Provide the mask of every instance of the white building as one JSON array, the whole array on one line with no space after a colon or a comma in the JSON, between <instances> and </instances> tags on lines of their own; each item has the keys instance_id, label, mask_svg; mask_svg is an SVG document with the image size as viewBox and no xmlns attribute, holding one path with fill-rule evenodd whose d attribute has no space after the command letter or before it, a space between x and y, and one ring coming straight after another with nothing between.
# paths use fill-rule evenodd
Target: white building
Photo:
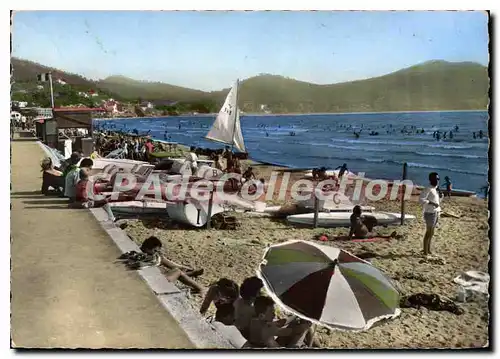
<instances>
[{"instance_id":1,"label":"white building","mask_svg":"<svg viewBox=\"0 0 500 359\"><path fill-rule=\"evenodd\" d=\"M88 98L89 97L88 93L84 92L80 92L82 91L78 92L78 95L82 97Z\"/></svg>"},{"instance_id":2,"label":"white building","mask_svg":"<svg viewBox=\"0 0 500 359\"><path fill-rule=\"evenodd\" d=\"M57 83L61 85L65 85L67 84L64 80L60 79L57 79L56 82Z\"/></svg>"}]
</instances>

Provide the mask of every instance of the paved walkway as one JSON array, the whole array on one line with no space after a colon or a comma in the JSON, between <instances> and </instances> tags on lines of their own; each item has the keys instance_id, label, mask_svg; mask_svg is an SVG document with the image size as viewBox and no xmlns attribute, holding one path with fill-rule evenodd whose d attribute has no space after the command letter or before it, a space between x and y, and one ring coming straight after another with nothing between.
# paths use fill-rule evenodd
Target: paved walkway
<instances>
[{"instance_id":1,"label":"paved walkway","mask_svg":"<svg viewBox=\"0 0 500 359\"><path fill-rule=\"evenodd\" d=\"M13 348L27 348L194 348L192 344L179 326L161 305L137 273L128 271L113 262L121 253L89 211L69 209L62 199L40 195L41 175L39 164L44 155L37 142L12 142L11 277L11 335Z\"/></svg>"}]
</instances>

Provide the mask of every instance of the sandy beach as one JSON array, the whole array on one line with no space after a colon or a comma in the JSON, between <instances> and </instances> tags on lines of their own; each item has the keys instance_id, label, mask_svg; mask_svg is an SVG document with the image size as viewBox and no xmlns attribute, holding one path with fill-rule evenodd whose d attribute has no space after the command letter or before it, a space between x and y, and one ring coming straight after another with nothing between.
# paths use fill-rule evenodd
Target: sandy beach
<instances>
[{"instance_id":1,"label":"sandy beach","mask_svg":"<svg viewBox=\"0 0 500 359\"><path fill-rule=\"evenodd\" d=\"M403 236L403 239L367 243L327 242L321 243L339 247L357 255L370 253L369 261L388 275L404 295L424 293L455 299L458 287L452 280L463 271L474 270L488 272L489 250L487 201L475 198L453 198L443 200L442 209L462 218L441 217L433 242L433 251L445 260L444 264L425 263L420 255L425 226L422 217L422 209L415 196L406 203L407 213L415 215L417 219L402 226L377 227L377 233L387 235L394 231ZM187 229L170 222L167 218L149 218L122 220L118 222L133 239L139 242L152 235L158 236L162 240L166 257L174 261L197 269L204 268L204 274L196 280L199 284L207 286L224 276L241 283L244 278L254 275L267 245L293 239L312 240L319 234L337 235L349 233L347 228L324 229L298 228L291 227L283 220L268 218L250 218L242 213L234 213L241 225L237 230L226 230ZM464 311L463 315L420 309L402 309L401 316L361 333L334 331L324 328L318 328L316 338L323 348L465 348L486 346L488 339L488 302L468 302L458 304ZM382 211L400 212L400 202L384 200L374 203L364 202ZM272 167L256 166L256 176L267 178ZM199 309L202 297L193 293L191 297L194 308ZM274 199L273 204L281 203ZM300 174L292 174L292 178Z\"/></svg>"}]
</instances>

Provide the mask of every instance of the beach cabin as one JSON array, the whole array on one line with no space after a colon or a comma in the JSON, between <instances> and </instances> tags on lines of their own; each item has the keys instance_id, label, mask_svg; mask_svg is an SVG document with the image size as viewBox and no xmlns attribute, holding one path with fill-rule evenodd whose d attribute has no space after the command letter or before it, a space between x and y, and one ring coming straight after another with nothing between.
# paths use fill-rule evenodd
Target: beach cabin
<instances>
[{"instance_id":1,"label":"beach cabin","mask_svg":"<svg viewBox=\"0 0 500 359\"><path fill-rule=\"evenodd\" d=\"M73 151L81 151L88 156L93 151L92 128L93 118L92 113L106 111L101 108L54 108L52 111L52 118L38 121L41 124L37 126L40 132L42 141L50 147L59 149L65 156ZM79 135L70 139L59 139L59 131L62 129L82 129L86 136Z\"/></svg>"}]
</instances>

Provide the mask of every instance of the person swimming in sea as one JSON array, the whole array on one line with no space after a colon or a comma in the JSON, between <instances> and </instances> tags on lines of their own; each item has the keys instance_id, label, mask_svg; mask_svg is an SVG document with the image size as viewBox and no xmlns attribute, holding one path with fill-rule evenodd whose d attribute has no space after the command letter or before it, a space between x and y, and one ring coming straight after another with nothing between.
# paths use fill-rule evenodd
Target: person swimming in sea
<instances>
[{"instance_id":1,"label":"person swimming in sea","mask_svg":"<svg viewBox=\"0 0 500 359\"><path fill-rule=\"evenodd\" d=\"M451 130L449 133L449 138L452 139L453 139L453 133Z\"/></svg>"},{"instance_id":2,"label":"person swimming in sea","mask_svg":"<svg viewBox=\"0 0 500 359\"><path fill-rule=\"evenodd\" d=\"M473 139L476 139L476 134L477 133L473 132Z\"/></svg>"},{"instance_id":3,"label":"person swimming in sea","mask_svg":"<svg viewBox=\"0 0 500 359\"><path fill-rule=\"evenodd\" d=\"M484 135L482 130L480 130L479 133L479 138L482 139Z\"/></svg>"}]
</instances>

